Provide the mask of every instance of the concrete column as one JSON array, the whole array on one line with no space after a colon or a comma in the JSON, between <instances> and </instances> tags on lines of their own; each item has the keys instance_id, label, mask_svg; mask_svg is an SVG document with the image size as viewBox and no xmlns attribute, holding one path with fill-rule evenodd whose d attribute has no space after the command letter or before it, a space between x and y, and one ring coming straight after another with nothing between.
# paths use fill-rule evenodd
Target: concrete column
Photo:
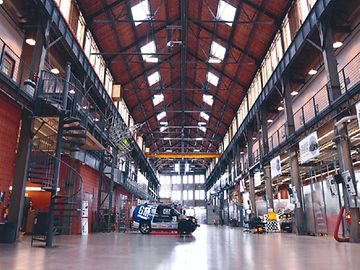
<instances>
[{"instance_id":1,"label":"concrete column","mask_svg":"<svg viewBox=\"0 0 360 270\"><path fill-rule=\"evenodd\" d=\"M328 85L327 89L330 103L336 100L341 95L340 82L337 66L337 61L333 45L332 30L329 23L329 18L326 18L318 24L318 26L321 44L323 49L322 54L327 77ZM348 137L346 122L338 121L345 116L346 116L347 112L339 114L336 110L334 113L334 122L338 122L340 124L334 126L334 142L335 142L339 159L340 172L349 171L352 178L355 189L356 190L355 176L352 161L350 147L350 141ZM359 205L358 207L356 196L351 196L347 191L343 182L344 198L345 207L350 211L351 216L350 231L350 242L360 242L360 216Z\"/></svg>"},{"instance_id":2,"label":"concrete column","mask_svg":"<svg viewBox=\"0 0 360 270\"><path fill-rule=\"evenodd\" d=\"M18 236L19 230L22 222L24 201L29 159L30 158L32 137L31 133L32 131L32 119L28 112L24 111L22 113L22 118L20 134L15 164L15 169L13 182L9 205L9 213L8 222L14 226L13 228L15 231L14 236L11 240L11 242L15 242Z\"/></svg>"},{"instance_id":3,"label":"concrete column","mask_svg":"<svg viewBox=\"0 0 360 270\"><path fill-rule=\"evenodd\" d=\"M292 184L295 188L297 195L298 200L295 207L295 225L297 234L304 234L304 214L302 198L301 180L299 172L298 155L298 145L295 143L289 151L289 155L290 171ZM286 74L283 80L283 84L282 82L284 99L286 122L286 130L288 138L295 132L295 128L293 115L292 102L290 81Z\"/></svg>"}]
</instances>

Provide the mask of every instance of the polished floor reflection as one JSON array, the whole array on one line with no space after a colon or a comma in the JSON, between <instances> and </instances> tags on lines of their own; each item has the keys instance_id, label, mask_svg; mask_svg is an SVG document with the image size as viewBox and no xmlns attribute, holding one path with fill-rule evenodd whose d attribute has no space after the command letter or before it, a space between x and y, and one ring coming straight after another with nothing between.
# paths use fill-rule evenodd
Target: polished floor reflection
<instances>
[{"instance_id":1,"label":"polished floor reflection","mask_svg":"<svg viewBox=\"0 0 360 270\"><path fill-rule=\"evenodd\" d=\"M123 270L174 269L200 269L242 269L246 270L259 269L295 270L312 269L337 269L360 269L360 244L337 243L331 238L310 237L306 236L301 237L290 234L269 234L259 235L243 233L241 229L235 228L207 226L203 225L194 233L193 237L166 236L116 233L106 234L93 234L85 237L77 236L65 236L57 237L56 241L57 247L49 249L30 247L30 242L26 240L14 245L0 244L0 269L8 270L12 269L23 270L27 269L36 270L68 269L105 270L119 269Z\"/></svg>"}]
</instances>

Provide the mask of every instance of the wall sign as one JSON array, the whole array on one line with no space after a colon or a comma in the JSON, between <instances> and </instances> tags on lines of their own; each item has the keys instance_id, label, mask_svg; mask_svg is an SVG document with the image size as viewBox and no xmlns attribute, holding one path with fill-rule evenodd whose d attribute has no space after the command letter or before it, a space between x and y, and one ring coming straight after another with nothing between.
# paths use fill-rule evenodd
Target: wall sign
<instances>
[{"instance_id":1,"label":"wall sign","mask_svg":"<svg viewBox=\"0 0 360 270\"><path fill-rule=\"evenodd\" d=\"M317 134L318 133L314 132L309 135L299 142L300 156L300 163L303 164L308 162L319 155L320 154Z\"/></svg>"},{"instance_id":2,"label":"wall sign","mask_svg":"<svg viewBox=\"0 0 360 270\"><path fill-rule=\"evenodd\" d=\"M356 107L356 111L358 120L358 125L360 129L360 102L357 102L355 106Z\"/></svg>"},{"instance_id":3,"label":"wall sign","mask_svg":"<svg viewBox=\"0 0 360 270\"><path fill-rule=\"evenodd\" d=\"M271 173L271 177L273 178L279 175L281 175L281 163L280 156L277 156L270 161Z\"/></svg>"},{"instance_id":4,"label":"wall sign","mask_svg":"<svg viewBox=\"0 0 360 270\"><path fill-rule=\"evenodd\" d=\"M254 186L256 187L261 185L261 173L259 172L255 172L254 177Z\"/></svg>"},{"instance_id":5,"label":"wall sign","mask_svg":"<svg viewBox=\"0 0 360 270\"><path fill-rule=\"evenodd\" d=\"M334 178L334 176L330 175L326 177L326 179L328 186L329 189L332 197L337 197L338 195L337 183L336 182Z\"/></svg>"},{"instance_id":6,"label":"wall sign","mask_svg":"<svg viewBox=\"0 0 360 270\"><path fill-rule=\"evenodd\" d=\"M353 182L353 180L349 171L348 170L343 172L342 171L342 175L344 180L345 186L349 195L352 196L356 196L356 191Z\"/></svg>"}]
</instances>

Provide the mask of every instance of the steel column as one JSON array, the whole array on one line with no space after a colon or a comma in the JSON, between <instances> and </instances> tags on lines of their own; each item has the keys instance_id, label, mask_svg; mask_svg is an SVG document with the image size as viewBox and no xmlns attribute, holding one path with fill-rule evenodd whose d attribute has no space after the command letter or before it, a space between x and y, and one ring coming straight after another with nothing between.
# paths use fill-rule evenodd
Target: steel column
<instances>
[{"instance_id":1,"label":"steel column","mask_svg":"<svg viewBox=\"0 0 360 270\"><path fill-rule=\"evenodd\" d=\"M292 184L295 188L297 194L298 202L296 202L295 211L295 222L296 230L297 234L304 234L304 211L302 197L301 180L299 171L298 156L298 146L296 143L289 151L289 155L290 171ZM287 137L291 136L295 131L292 103L291 89L290 85L289 74L287 74L283 77L282 84L282 90L284 97L284 102L286 121L286 127Z\"/></svg>"},{"instance_id":2,"label":"steel column","mask_svg":"<svg viewBox=\"0 0 360 270\"><path fill-rule=\"evenodd\" d=\"M10 242L15 242L17 238L22 219L23 213L23 209L28 169L28 165L31 151L31 144L32 140L31 136L32 124L33 122L31 116L25 111L22 112L22 117L20 134L15 164L14 176L11 193L9 205L9 213L8 222L14 225L15 232L14 237Z\"/></svg>"}]
</instances>

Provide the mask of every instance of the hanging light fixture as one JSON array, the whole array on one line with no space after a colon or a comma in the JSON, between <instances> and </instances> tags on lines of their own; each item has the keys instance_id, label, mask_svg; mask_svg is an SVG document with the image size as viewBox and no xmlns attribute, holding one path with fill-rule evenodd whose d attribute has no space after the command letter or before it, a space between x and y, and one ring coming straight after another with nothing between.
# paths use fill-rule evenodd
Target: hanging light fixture
<instances>
[{"instance_id":1,"label":"hanging light fixture","mask_svg":"<svg viewBox=\"0 0 360 270\"><path fill-rule=\"evenodd\" d=\"M333 44L333 48L335 49L339 48L344 44L340 41L334 41Z\"/></svg>"}]
</instances>

